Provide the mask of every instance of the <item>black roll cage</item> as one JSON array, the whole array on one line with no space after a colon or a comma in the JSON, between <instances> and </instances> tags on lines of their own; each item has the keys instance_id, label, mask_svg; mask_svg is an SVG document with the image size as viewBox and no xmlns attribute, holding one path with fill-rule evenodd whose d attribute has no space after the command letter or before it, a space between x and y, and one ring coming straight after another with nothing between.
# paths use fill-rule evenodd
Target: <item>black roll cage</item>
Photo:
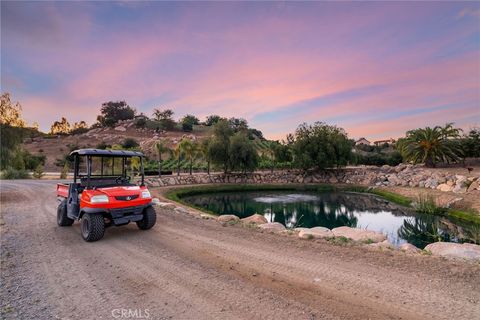
<instances>
[{"instance_id":1,"label":"black roll cage","mask_svg":"<svg viewBox=\"0 0 480 320\"><path fill-rule=\"evenodd\" d=\"M113 162L112 163L112 176L114 175L113 172L115 165L115 158L122 159L122 177L126 177L126 158L139 157L140 159L140 168L141 182L140 186L145 186L144 179L144 169L143 160L144 156L143 153L134 151L114 150L88 149L79 149L81 150L76 150L70 153L70 156L73 156L74 164L74 181L75 185L79 176L80 156L85 156L87 161L86 160L87 168L87 183L86 188L88 189L90 185L92 166L92 157L101 157L101 175L99 176L104 176L104 158L111 158Z\"/></svg>"}]
</instances>

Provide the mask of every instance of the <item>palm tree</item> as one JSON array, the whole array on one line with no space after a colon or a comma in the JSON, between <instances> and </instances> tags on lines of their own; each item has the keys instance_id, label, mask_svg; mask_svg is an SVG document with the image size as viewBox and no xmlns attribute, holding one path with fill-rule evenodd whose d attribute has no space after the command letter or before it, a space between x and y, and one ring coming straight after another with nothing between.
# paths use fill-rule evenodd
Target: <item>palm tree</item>
<instances>
[{"instance_id":1,"label":"palm tree","mask_svg":"<svg viewBox=\"0 0 480 320\"><path fill-rule=\"evenodd\" d=\"M209 151L210 145L210 140L208 139L204 139L201 143L199 147L199 151L207 163L207 174L210 175L210 167L211 159Z\"/></svg>"},{"instance_id":2,"label":"palm tree","mask_svg":"<svg viewBox=\"0 0 480 320\"><path fill-rule=\"evenodd\" d=\"M462 154L461 147L457 140L460 130L453 128L451 124L448 124L444 127L437 126L433 128L428 127L421 129L417 129L408 131L405 138L400 139L397 144L397 147L407 161L411 161L415 163L424 163L428 167L435 167L436 163L443 161L448 163L452 161L454 162L459 160Z\"/></svg>"},{"instance_id":3,"label":"palm tree","mask_svg":"<svg viewBox=\"0 0 480 320\"><path fill-rule=\"evenodd\" d=\"M183 153L189 161L189 172L192 176L192 172L193 162L196 158L198 154L198 144L189 139L183 139L179 144L179 146Z\"/></svg>"},{"instance_id":4,"label":"palm tree","mask_svg":"<svg viewBox=\"0 0 480 320\"><path fill-rule=\"evenodd\" d=\"M159 177L161 177L162 163L162 154L169 153L171 153L171 149L168 147L164 141L159 141L155 143L154 148L156 151L158 155L158 171Z\"/></svg>"},{"instance_id":5,"label":"palm tree","mask_svg":"<svg viewBox=\"0 0 480 320\"><path fill-rule=\"evenodd\" d=\"M182 155L182 150L180 146L180 144L177 144L173 150L172 149L172 154L174 158L177 162L177 174L179 177L180 173L180 163Z\"/></svg>"}]
</instances>

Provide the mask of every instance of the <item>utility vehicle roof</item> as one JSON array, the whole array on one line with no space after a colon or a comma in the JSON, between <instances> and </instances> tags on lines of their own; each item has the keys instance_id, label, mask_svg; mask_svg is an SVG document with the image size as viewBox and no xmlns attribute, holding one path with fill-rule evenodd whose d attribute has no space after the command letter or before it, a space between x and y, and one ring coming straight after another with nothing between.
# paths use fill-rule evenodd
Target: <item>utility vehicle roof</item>
<instances>
[{"instance_id":1,"label":"utility vehicle roof","mask_svg":"<svg viewBox=\"0 0 480 320\"><path fill-rule=\"evenodd\" d=\"M95 156L116 157L130 157L137 156L142 157L145 155L141 152L136 151L120 150L114 150L94 149L79 149L71 152L70 155L82 155L80 156L87 155Z\"/></svg>"}]
</instances>

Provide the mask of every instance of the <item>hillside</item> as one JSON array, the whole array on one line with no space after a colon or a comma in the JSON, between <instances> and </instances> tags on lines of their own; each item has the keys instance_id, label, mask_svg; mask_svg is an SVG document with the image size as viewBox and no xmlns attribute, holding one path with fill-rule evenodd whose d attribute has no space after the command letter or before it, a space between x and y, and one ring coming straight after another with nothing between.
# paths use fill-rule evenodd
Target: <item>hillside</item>
<instances>
[{"instance_id":1,"label":"hillside","mask_svg":"<svg viewBox=\"0 0 480 320\"><path fill-rule=\"evenodd\" d=\"M23 147L33 154L46 156L45 171L60 171L61 168L55 165L56 159L61 159L73 149L82 148L94 148L103 143L109 145L120 144L127 138L133 138L138 142L142 151L149 157L155 157L153 150L153 146L155 142L161 139L167 141L171 147L178 143L182 138L187 137L193 140L200 140L210 135L210 127L200 125L194 126L193 131L187 133L177 129L170 131L157 131L153 129L145 128L135 128L133 120L126 120L118 123L116 127L110 129L109 127L92 129L85 133L73 135L66 135L48 136L29 138L24 141Z\"/></svg>"}]
</instances>

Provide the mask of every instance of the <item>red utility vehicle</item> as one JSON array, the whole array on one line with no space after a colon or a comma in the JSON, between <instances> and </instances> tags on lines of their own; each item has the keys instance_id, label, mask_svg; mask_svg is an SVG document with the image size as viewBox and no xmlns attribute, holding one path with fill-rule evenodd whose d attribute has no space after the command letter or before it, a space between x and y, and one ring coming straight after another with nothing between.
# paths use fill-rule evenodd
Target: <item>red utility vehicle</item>
<instances>
[{"instance_id":1,"label":"red utility vehicle","mask_svg":"<svg viewBox=\"0 0 480 320\"><path fill-rule=\"evenodd\" d=\"M135 222L140 230L148 230L156 224L156 214L152 204L152 199L149 191L144 183L143 156L142 152L118 150L81 149L73 151L70 155L74 162L74 174L73 183L67 184L57 184L57 196L60 201L57 211L57 222L59 226L71 226L76 219L81 221L81 233L84 240L89 242L98 240L102 238L106 227L126 225L131 222ZM131 182L131 175L134 168L139 168L141 177L140 186Z\"/></svg>"}]
</instances>

